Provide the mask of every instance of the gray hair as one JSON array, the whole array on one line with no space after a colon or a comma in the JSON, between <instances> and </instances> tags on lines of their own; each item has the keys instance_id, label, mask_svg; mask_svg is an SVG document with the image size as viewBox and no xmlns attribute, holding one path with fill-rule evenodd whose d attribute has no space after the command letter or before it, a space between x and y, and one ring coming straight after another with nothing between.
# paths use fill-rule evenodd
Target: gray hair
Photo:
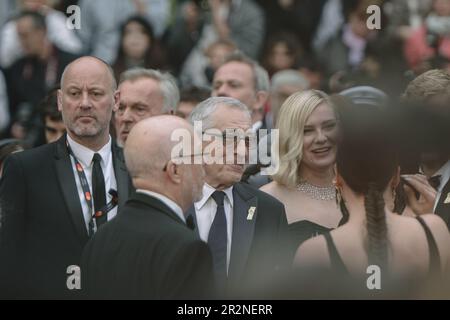
<instances>
[{"instance_id":1,"label":"gray hair","mask_svg":"<svg viewBox=\"0 0 450 320\"><path fill-rule=\"evenodd\" d=\"M290 85L300 86L305 90L309 89L310 83L299 71L291 69L287 69L289 70L284 70L276 72L272 77L271 82L271 87L272 91L277 91L281 86Z\"/></svg>"},{"instance_id":2,"label":"gray hair","mask_svg":"<svg viewBox=\"0 0 450 320\"><path fill-rule=\"evenodd\" d=\"M189 118L190 123L193 125L195 121L202 121L203 129L210 129L214 125L211 120L211 116L220 106L225 105L231 108L237 109L243 111L251 118L251 113L247 106L238 100L233 98L227 97L210 97L197 105L192 112Z\"/></svg>"},{"instance_id":3,"label":"gray hair","mask_svg":"<svg viewBox=\"0 0 450 320\"><path fill-rule=\"evenodd\" d=\"M161 72L157 70L152 69L138 68L132 68L125 71L120 75L119 85L125 81L133 81L137 80L141 78L149 78L158 81L160 85L160 89L163 97L164 103L162 111L165 112L176 111L179 103L180 97L179 90L174 77L170 73L166 72Z\"/></svg>"},{"instance_id":4,"label":"gray hair","mask_svg":"<svg viewBox=\"0 0 450 320\"><path fill-rule=\"evenodd\" d=\"M222 65L232 62L240 62L248 65L251 67L254 79L255 89L257 91L264 91L268 92L270 88L270 82L268 73L263 67L240 51L237 51L227 56L227 57Z\"/></svg>"}]
</instances>

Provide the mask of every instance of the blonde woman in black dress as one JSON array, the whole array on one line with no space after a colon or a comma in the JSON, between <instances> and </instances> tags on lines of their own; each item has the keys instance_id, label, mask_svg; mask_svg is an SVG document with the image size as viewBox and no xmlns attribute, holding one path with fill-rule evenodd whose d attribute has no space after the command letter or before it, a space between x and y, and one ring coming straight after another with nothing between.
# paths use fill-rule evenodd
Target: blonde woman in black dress
<instances>
[{"instance_id":1,"label":"blonde woman in black dress","mask_svg":"<svg viewBox=\"0 0 450 320\"><path fill-rule=\"evenodd\" d=\"M333 184L336 153L336 145L338 137L338 122L335 111L325 93L317 90L309 90L292 94L281 107L278 118L276 127L279 131L279 168L277 173L271 177L274 181L262 187L261 190L270 194L282 202L285 206L289 227L290 246L293 253L302 242L310 238L327 232L339 226L344 220L340 209L336 203L336 192Z\"/></svg>"}]
</instances>

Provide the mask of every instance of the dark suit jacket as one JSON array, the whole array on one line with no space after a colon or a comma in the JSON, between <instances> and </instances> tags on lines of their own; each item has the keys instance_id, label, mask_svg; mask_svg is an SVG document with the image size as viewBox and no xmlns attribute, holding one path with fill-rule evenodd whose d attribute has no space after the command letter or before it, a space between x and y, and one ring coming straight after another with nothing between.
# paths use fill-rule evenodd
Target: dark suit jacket
<instances>
[{"instance_id":1,"label":"dark suit jacket","mask_svg":"<svg viewBox=\"0 0 450 320\"><path fill-rule=\"evenodd\" d=\"M66 145L66 135L54 143L20 153L11 155L5 164L2 180L0 180L1 225L0 232L0 295L9 298L70 298L78 296L76 291L69 291L66 286L67 274L67 267L71 265L79 265L82 249L89 239L84 220L71 162ZM130 180L125 167L122 151L113 145L113 159L119 197L119 210L128 197L130 186Z\"/></svg>"},{"instance_id":2,"label":"dark suit jacket","mask_svg":"<svg viewBox=\"0 0 450 320\"><path fill-rule=\"evenodd\" d=\"M287 229L287 220L284 206L281 202L269 195L244 183L236 183L233 189L233 226L231 251L228 275L228 291L225 296L232 297L250 297L266 284L269 285L290 266L288 247L286 243ZM250 207L255 207L254 215L250 220L249 213ZM193 215L196 224L195 207L191 207L189 213Z\"/></svg>"},{"instance_id":3,"label":"dark suit jacket","mask_svg":"<svg viewBox=\"0 0 450 320\"><path fill-rule=\"evenodd\" d=\"M441 195L439 199L435 209L435 213L441 217L446 223L449 230L450 230L450 203L444 203L447 198L448 195L450 195L450 180L448 180L441 193Z\"/></svg>"},{"instance_id":4,"label":"dark suit jacket","mask_svg":"<svg viewBox=\"0 0 450 320\"><path fill-rule=\"evenodd\" d=\"M174 212L159 200L144 194L135 193L126 204L121 214L100 229L88 243L83 253L82 262L82 284L87 293L88 297L99 299L194 299L209 298L209 288L212 284L212 259L208 246L198 238Z\"/></svg>"}]
</instances>

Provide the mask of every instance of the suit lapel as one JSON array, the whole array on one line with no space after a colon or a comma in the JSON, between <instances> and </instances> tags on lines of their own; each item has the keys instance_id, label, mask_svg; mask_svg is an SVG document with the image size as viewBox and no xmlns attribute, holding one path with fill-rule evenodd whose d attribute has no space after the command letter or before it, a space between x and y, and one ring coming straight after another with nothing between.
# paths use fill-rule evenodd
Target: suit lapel
<instances>
[{"instance_id":1,"label":"suit lapel","mask_svg":"<svg viewBox=\"0 0 450 320\"><path fill-rule=\"evenodd\" d=\"M66 137L65 135L56 142L55 163L56 171L60 185L68 211L75 228L77 234L81 243L86 243L88 239L88 235L78 194L75 177L73 172L72 163L66 145Z\"/></svg>"},{"instance_id":2,"label":"suit lapel","mask_svg":"<svg viewBox=\"0 0 450 320\"><path fill-rule=\"evenodd\" d=\"M117 184L119 201L118 206L118 213L120 213L121 209L127 200L129 196L129 187L131 184L130 180L125 164L123 156L123 152L113 141L112 145L113 165Z\"/></svg>"},{"instance_id":3,"label":"suit lapel","mask_svg":"<svg viewBox=\"0 0 450 320\"><path fill-rule=\"evenodd\" d=\"M450 178L442 190L441 195L435 210L435 213L441 217L446 223L449 229L450 229L450 203L444 203L449 196L450 198Z\"/></svg>"},{"instance_id":4,"label":"suit lapel","mask_svg":"<svg viewBox=\"0 0 450 320\"><path fill-rule=\"evenodd\" d=\"M257 197L250 193L242 187L240 183L234 184L233 193L233 199L234 203L233 210L233 225L231 255L228 276L230 280L234 279L239 280L244 271L248 258L254 234L255 224L258 212L257 205ZM249 211L252 206L255 210L252 217L249 216Z\"/></svg>"}]
</instances>

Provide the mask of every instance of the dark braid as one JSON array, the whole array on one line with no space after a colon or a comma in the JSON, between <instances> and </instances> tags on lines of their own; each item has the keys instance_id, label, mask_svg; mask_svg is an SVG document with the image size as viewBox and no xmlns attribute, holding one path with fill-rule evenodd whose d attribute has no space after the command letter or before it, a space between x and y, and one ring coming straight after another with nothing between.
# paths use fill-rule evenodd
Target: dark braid
<instances>
[{"instance_id":1,"label":"dark braid","mask_svg":"<svg viewBox=\"0 0 450 320\"><path fill-rule=\"evenodd\" d=\"M383 193L389 186L390 181L397 171L398 163L397 118L395 113L387 107L383 106L378 107L362 105L355 105L350 102L341 101L339 105L341 138L338 148L336 163L339 174L353 192L364 197L367 236L363 242L368 256L369 265L375 265L387 271L382 273L389 276L387 269L389 240L386 219L385 203L383 197Z\"/></svg>"},{"instance_id":2,"label":"dark braid","mask_svg":"<svg viewBox=\"0 0 450 320\"><path fill-rule=\"evenodd\" d=\"M376 265L382 268L387 266L388 250L387 228L385 210L385 204L382 193L376 183L371 182L368 186L368 190L364 197L365 203L367 234L367 249L369 261L369 265Z\"/></svg>"}]
</instances>

